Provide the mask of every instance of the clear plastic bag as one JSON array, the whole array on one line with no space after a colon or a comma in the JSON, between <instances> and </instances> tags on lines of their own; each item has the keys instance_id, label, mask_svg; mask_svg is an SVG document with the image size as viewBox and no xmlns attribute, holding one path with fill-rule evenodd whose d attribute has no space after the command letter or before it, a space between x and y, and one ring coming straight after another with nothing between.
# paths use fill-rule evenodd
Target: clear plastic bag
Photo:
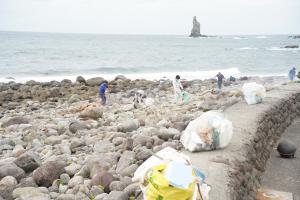
<instances>
[{"instance_id":1,"label":"clear plastic bag","mask_svg":"<svg viewBox=\"0 0 300 200\"><path fill-rule=\"evenodd\" d=\"M209 150L213 150L226 147L229 143L232 137L233 132L232 129L232 124L229 120L225 119L224 114L214 111L210 111L203 114L199 117L189 123L189 124L184 131L182 135L180 140L184 147L191 152Z\"/></svg>"},{"instance_id":2,"label":"clear plastic bag","mask_svg":"<svg viewBox=\"0 0 300 200\"><path fill-rule=\"evenodd\" d=\"M261 103L266 94L266 91L263 85L258 84L254 82L250 83L246 83L244 84L242 90L244 95L245 101L246 99L247 104L251 105L259 103Z\"/></svg>"}]
</instances>

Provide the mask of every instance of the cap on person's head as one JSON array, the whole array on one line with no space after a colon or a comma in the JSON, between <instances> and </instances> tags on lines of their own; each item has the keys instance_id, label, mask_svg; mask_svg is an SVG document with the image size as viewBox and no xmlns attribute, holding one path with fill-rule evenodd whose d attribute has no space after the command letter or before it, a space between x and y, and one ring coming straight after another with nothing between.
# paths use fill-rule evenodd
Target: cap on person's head
<instances>
[{"instance_id":1,"label":"cap on person's head","mask_svg":"<svg viewBox=\"0 0 300 200\"><path fill-rule=\"evenodd\" d=\"M293 67L293 71L294 70L297 68Z\"/></svg>"},{"instance_id":2,"label":"cap on person's head","mask_svg":"<svg viewBox=\"0 0 300 200\"><path fill-rule=\"evenodd\" d=\"M180 76L178 75L176 75L176 79L180 79Z\"/></svg>"}]
</instances>

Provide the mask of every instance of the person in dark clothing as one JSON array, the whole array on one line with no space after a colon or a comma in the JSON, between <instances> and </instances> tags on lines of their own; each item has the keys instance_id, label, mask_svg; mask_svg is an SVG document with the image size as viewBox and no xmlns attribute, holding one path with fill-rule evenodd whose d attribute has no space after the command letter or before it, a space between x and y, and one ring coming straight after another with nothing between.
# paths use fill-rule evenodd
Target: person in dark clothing
<instances>
[{"instance_id":1,"label":"person in dark clothing","mask_svg":"<svg viewBox=\"0 0 300 200\"><path fill-rule=\"evenodd\" d=\"M99 96L101 99L101 103L102 105L106 105L106 98L105 94L106 90L108 87L108 80L107 82L106 80L102 82L99 86Z\"/></svg>"},{"instance_id":2,"label":"person in dark clothing","mask_svg":"<svg viewBox=\"0 0 300 200\"><path fill-rule=\"evenodd\" d=\"M218 89L221 89L222 87L223 79L225 78L223 74L219 72L216 76L217 78Z\"/></svg>"}]
</instances>

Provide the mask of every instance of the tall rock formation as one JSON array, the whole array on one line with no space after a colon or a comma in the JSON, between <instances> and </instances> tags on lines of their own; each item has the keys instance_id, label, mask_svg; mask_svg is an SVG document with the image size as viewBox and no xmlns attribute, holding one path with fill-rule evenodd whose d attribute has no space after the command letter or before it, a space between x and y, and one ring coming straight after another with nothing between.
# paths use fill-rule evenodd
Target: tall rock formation
<instances>
[{"instance_id":1,"label":"tall rock formation","mask_svg":"<svg viewBox=\"0 0 300 200\"><path fill-rule=\"evenodd\" d=\"M201 36L200 29L200 24L197 20L196 16L194 16L193 21L193 27L191 31L190 37L199 37Z\"/></svg>"}]
</instances>

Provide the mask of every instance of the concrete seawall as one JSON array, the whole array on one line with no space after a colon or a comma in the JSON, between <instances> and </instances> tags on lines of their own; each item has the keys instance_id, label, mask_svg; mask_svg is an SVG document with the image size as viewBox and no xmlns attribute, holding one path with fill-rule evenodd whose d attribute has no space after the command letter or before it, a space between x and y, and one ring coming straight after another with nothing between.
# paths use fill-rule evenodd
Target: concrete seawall
<instances>
[{"instance_id":1,"label":"concrete seawall","mask_svg":"<svg viewBox=\"0 0 300 200\"><path fill-rule=\"evenodd\" d=\"M255 105L247 105L245 101L236 104L224 111L225 116L232 121L234 129L234 134L229 146L224 149L208 152L190 153L186 152L191 158L193 164L201 169L206 174L207 178L206 182L212 186L210 194L210 200L238 200L243 199L248 200L254 200L257 190L260 185L260 178L265 169L266 164L272 150L278 140L285 130L300 113L300 85L295 83L279 87L268 92L264 99L263 103Z\"/></svg>"}]
</instances>

